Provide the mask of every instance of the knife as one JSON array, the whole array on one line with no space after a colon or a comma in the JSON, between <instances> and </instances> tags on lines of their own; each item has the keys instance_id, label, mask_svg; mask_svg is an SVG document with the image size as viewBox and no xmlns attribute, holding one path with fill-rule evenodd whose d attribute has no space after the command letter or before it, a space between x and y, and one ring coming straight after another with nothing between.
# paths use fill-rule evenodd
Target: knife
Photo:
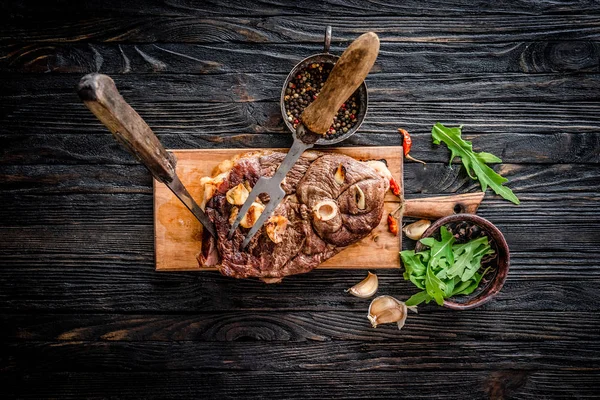
<instances>
[{"instance_id":1,"label":"knife","mask_svg":"<svg viewBox=\"0 0 600 400\"><path fill-rule=\"evenodd\" d=\"M78 95L85 104L92 112L112 133L116 140L120 143L145 166L156 179L166 185L192 213L212 236L217 238L216 231L214 225L192 197L179 178L176 173L176 158L164 148L152 130L136 111L125 101L118 91L113 80L106 75L93 73L83 77L78 86Z\"/></svg>"}]
</instances>

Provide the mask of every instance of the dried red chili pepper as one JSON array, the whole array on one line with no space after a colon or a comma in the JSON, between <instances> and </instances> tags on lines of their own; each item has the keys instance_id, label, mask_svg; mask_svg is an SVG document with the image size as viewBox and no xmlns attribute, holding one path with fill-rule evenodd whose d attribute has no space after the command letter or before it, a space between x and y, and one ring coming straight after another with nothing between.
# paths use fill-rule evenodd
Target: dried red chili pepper
<instances>
[{"instance_id":1,"label":"dried red chili pepper","mask_svg":"<svg viewBox=\"0 0 600 400\"><path fill-rule=\"evenodd\" d=\"M398 227L398 222L394 216L390 213L387 218L388 229L389 231L390 232L396 236L398 235L399 228Z\"/></svg>"},{"instance_id":2,"label":"dried red chili pepper","mask_svg":"<svg viewBox=\"0 0 600 400\"><path fill-rule=\"evenodd\" d=\"M411 149L412 145L412 139L410 135L406 130L399 128L398 130L403 137L403 150L405 158L406 158L413 161L421 163L425 165L426 163L423 161L413 158L409 153Z\"/></svg>"},{"instance_id":3,"label":"dried red chili pepper","mask_svg":"<svg viewBox=\"0 0 600 400\"><path fill-rule=\"evenodd\" d=\"M390 189L392 193L396 196L400 197L400 187L397 181L393 178L391 178L389 184L390 182Z\"/></svg>"}]
</instances>

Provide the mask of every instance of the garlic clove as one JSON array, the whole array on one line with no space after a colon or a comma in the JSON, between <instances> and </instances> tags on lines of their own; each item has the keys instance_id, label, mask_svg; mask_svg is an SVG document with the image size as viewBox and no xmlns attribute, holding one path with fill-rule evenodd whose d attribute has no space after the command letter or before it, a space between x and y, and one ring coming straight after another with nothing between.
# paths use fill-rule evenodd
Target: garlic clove
<instances>
[{"instance_id":1,"label":"garlic clove","mask_svg":"<svg viewBox=\"0 0 600 400\"><path fill-rule=\"evenodd\" d=\"M210 179L212 184L219 190L223 190L226 189L222 186L226 184L227 184L227 180L229 176L229 172L223 172Z\"/></svg>"},{"instance_id":2,"label":"garlic clove","mask_svg":"<svg viewBox=\"0 0 600 400\"><path fill-rule=\"evenodd\" d=\"M210 199L216 195L219 191L225 189L224 185L225 185L230 172L224 172L219 174L214 177L202 177L199 182L201 189L199 195L201 200L199 205L202 210L205 210L206 205Z\"/></svg>"},{"instance_id":3,"label":"garlic clove","mask_svg":"<svg viewBox=\"0 0 600 400\"><path fill-rule=\"evenodd\" d=\"M368 276L360 282L345 291L355 296L361 298L368 298L372 296L377 292L378 288L378 279L377 275L370 272L368 272Z\"/></svg>"},{"instance_id":4,"label":"garlic clove","mask_svg":"<svg viewBox=\"0 0 600 400\"><path fill-rule=\"evenodd\" d=\"M341 185L344 184L346 177L346 168L340 163L335 173L334 178L337 183Z\"/></svg>"},{"instance_id":5,"label":"garlic clove","mask_svg":"<svg viewBox=\"0 0 600 400\"><path fill-rule=\"evenodd\" d=\"M212 182L211 180L203 185L201 196L201 201L199 205L202 210L204 211L208 202L217 192L217 188Z\"/></svg>"},{"instance_id":6,"label":"garlic clove","mask_svg":"<svg viewBox=\"0 0 600 400\"><path fill-rule=\"evenodd\" d=\"M272 242L276 243L280 243L283 241L285 232L289 221L286 217L279 215L275 216L271 216L265 224L265 228L268 236Z\"/></svg>"},{"instance_id":7,"label":"garlic clove","mask_svg":"<svg viewBox=\"0 0 600 400\"><path fill-rule=\"evenodd\" d=\"M233 160L228 159L223 161L217 166L217 169L218 173L228 172L233 168L234 162Z\"/></svg>"},{"instance_id":8,"label":"garlic clove","mask_svg":"<svg viewBox=\"0 0 600 400\"><path fill-rule=\"evenodd\" d=\"M230 204L239 206L244 204L249 195L249 192L244 185L241 183L226 192L226 197L227 200Z\"/></svg>"},{"instance_id":9,"label":"garlic clove","mask_svg":"<svg viewBox=\"0 0 600 400\"><path fill-rule=\"evenodd\" d=\"M229 219L228 221L230 225L233 225L236 219L239 212L239 208L235 206L231 208Z\"/></svg>"},{"instance_id":10,"label":"garlic clove","mask_svg":"<svg viewBox=\"0 0 600 400\"><path fill-rule=\"evenodd\" d=\"M366 202L365 195L360 186L356 185L356 198L357 208L363 211L366 207Z\"/></svg>"},{"instance_id":11,"label":"garlic clove","mask_svg":"<svg viewBox=\"0 0 600 400\"><path fill-rule=\"evenodd\" d=\"M396 322L399 330L403 327L407 316L407 310L409 309L414 312L417 312L416 307L407 307L405 303L398 300L391 296L386 295L375 298L370 304L368 314L368 318L374 328L381 324L391 323Z\"/></svg>"},{"instance_id":12,"label":"garlic clove","mask_svg":"<svg viewBox=\"0 0 600 400\"><path fill-rule=\"evenodd\" d=\"M378 325L383 324L392 323L396 322L399 330L404 326L406 318L406 311L398 307L389 308L382 311L371 321L374 328Z\"/></svg>"},{"instance_id":13,"label":"garlic clove","mask_svg":"<svg viewBox=\"0 0 600 400\"><path fill-rule=\"evenodd\" d=\"M413 240L420 240L424 233L431 225L431 221L423 219L415 222L404 227L403 231L407 237Z\"/></svg>"},{"instance_id":14,"label":"garlic clove","mask_svg":"<svg viewBox=\"0 0 600 400\"><path fill-rule=\"evenodd\" d=\"M253 202L248 211L241 220L240 225L245 228L251 228L259 218L265 207L263 205L256 202Z\"/></svg>"}]
</instances>

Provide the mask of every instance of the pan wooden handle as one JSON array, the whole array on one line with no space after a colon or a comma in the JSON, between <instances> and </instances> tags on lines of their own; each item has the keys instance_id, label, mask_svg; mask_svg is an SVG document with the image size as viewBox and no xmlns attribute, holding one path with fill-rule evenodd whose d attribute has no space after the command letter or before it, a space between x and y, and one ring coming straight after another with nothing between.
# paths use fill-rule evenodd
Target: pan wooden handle
<instances>
[{"instance_id":1,"label":"pan wooden handle","mask_svg":"<svg viewBox=\"0 0 600 400\"><path fill-rule=\"evenodd\" d=\"M457 195L425 198L408 200L405 201L404 216L421 219L427 219L432 220L459 213L464 213L475 214L485 194L483 191L479 193L472 193Z\"/></svg>"},{"instance_id":2,"label":"pan wooden handle","mask_svg":"<svg viewBox=\"0 0 600 400\"><path fill-rule=\"evenodd\" d=\"M147 167L155 178L164 183L168 183L172 181L175 175L176 160L162 145L152 130L140 116L123 98L118 91L113 80L106 75L94 73L83 77L78 86L78 94L85 104L94 114L112 133L117 140L123 145L140 161Z\"/></svg>"},{"instance_id":3,"label":"pan wooden handle","mask_svg":"<svg viewBox=\"0 0 600 400\"><path fill-rule=\"evenodd\" d=\"M379 38L374 32L368 32L356 39L344 52L336 63L316 100L309 105L304 111L301 118L304 126L314 133L324 134L331 125L334 117L341 106L362 83L373 66L379 52Z\"/></svg>"}]
</instances>

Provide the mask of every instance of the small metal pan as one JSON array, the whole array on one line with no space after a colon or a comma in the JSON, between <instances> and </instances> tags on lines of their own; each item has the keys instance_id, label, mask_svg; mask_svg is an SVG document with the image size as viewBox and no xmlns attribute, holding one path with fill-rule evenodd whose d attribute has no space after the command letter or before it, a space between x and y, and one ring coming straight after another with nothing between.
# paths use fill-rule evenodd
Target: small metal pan
<instances>
[{"instance_id":1,"label":"small metal pan","mask_svg":"<svg viewBox=\"0 0 600 400\"><path fill-rule=\"evenodd\" d=\"M316 63L326 63L334 65L340 57L329 53L332 33L332 28L328 25L324 39L324 52L307 57L298 63L291 71L288 75L283 86L280 99L280 107L282 116L285 124L291 132L297 131L287 119L285 104L284 99L286 90L289 84L296 75L311 64ZM356 124L345 133L341 132L325 135L316 141L316 145L330 145L341 142L356 132L361 125L366 115L368 102L367 88L364 81L355 92L358 103L358 111L356 115Z\"/></svg>"}]
</instances>

